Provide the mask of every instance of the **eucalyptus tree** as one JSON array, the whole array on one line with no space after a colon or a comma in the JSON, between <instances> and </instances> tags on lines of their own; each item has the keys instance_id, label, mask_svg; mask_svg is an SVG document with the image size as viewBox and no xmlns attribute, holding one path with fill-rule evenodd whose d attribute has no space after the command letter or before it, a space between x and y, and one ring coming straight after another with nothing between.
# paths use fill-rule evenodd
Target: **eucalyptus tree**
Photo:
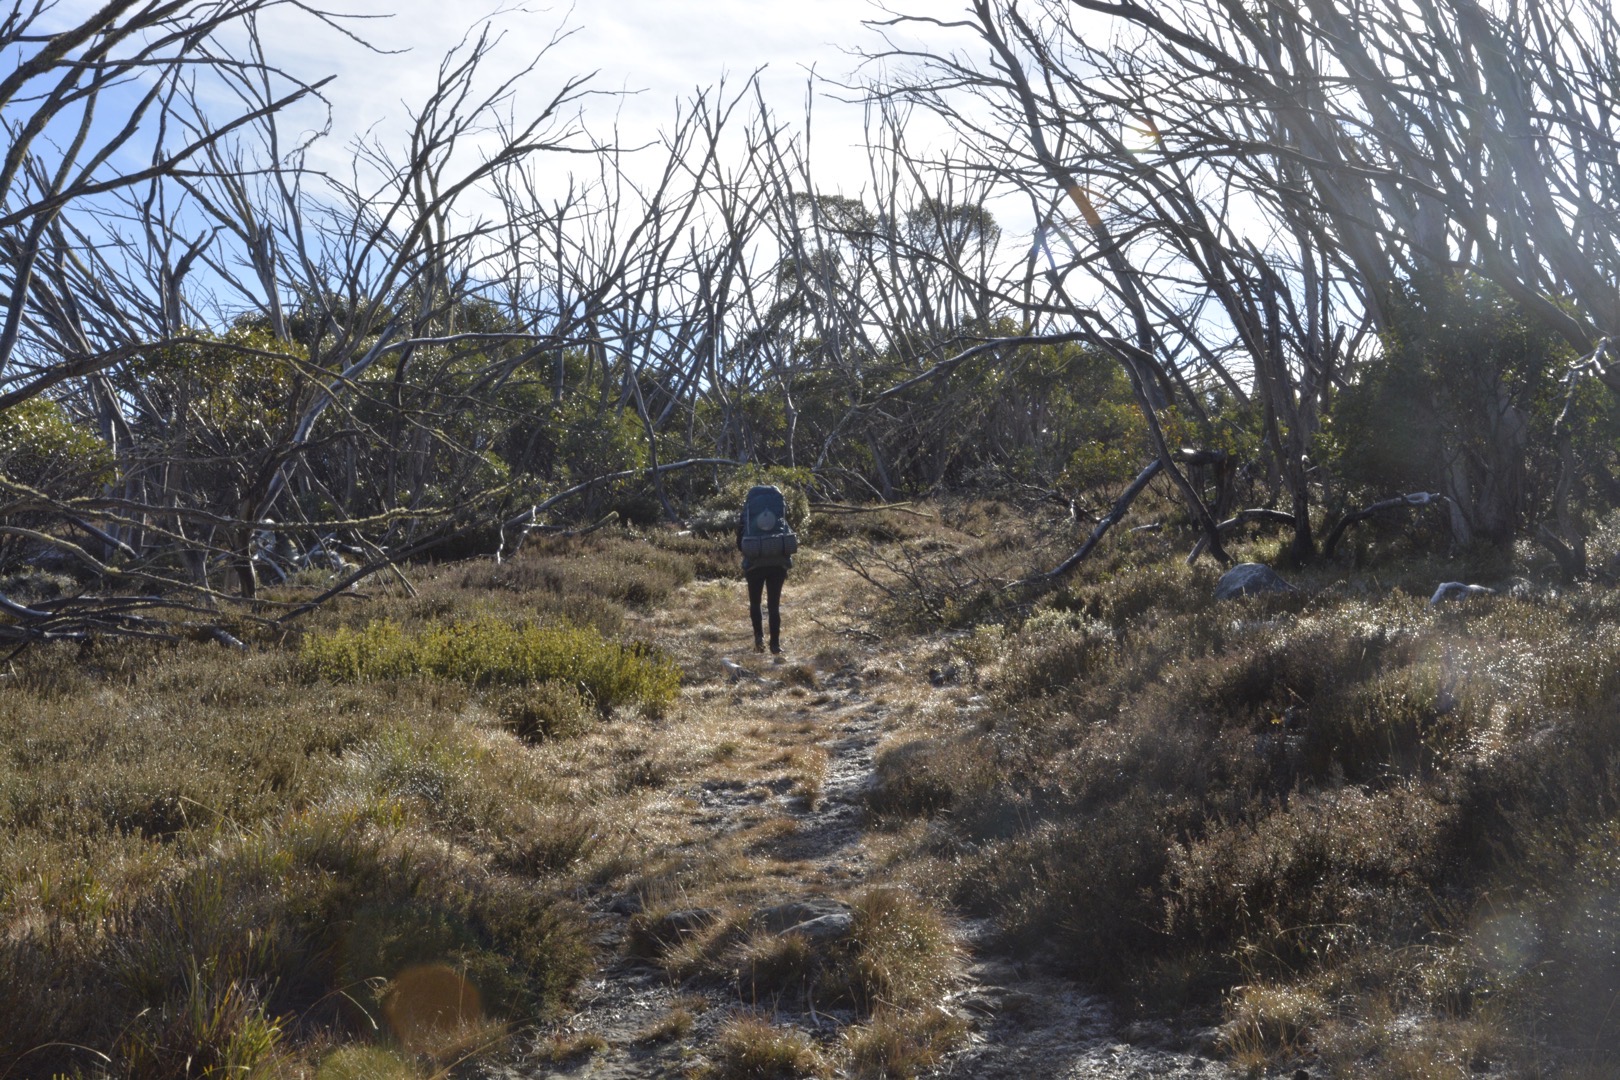
<instances>
[{"instance_id":1,"label":"eucalyptus tree","mask_svg":"<svg viewBox=\"0 0 1620 1080\"><path fill-rule=\"evenodd\" d=\"M1193 82L1211 87L1203 110L1178 117L1183 129L1206 140L1212 154L1268 156L1282 164L1273 187L1290 218L1313 228L1343 256L1357 296L1381 330L1397 331L1400 309L1417 301L1436 322L1456 313L1455 298L1476 275L1566 343L1574 358L1565 375L1565 403L1554 433L1564 472L1552 497L1555 532L1543 523L1542 536L1571 573L1582 569L1582 537L1567 501L1581 474L1603 463L1575 447L1572 435L1593 407L1579 384L1589 377L1620 393L1610 344L1620 324L1620 248L1616 248L1614 195L1620 184L1620 146L1614 124L1615 71L1620 69L1620 26L1610 4L1573 0L1533 0L1505 5L1466 0L1410 5L1388 0L1310 0L1303 4L1255 6L1221 2L1184 5L1076 0L1073 9L1121 19L1137 28ZM1525 396L1507 389L1517 376L1502 371L1467 402L1464 424L1492 431L1483 455L1448 445L1446 484L1457 538L1503 534L1508 520L1527 511L1524 494L1502 499L1517 486L1533 416ZM1244 123L1245 114L1265 117L1265 124Z\"/></svg>"},{"instance_id":2,"label":"eucalyptus tree","mask_svg":"<svg viewBox=\"0 0 1620 1080\"><path fill-rule=\"evenodd\" d=\"M1256 413L1276 489L1287 491L1296 558L1313 555L1308 451L1336 368L1366 327L1353 300L1356 282L1340 247L1282 194L1298 171L1291 159L1270 149L1275 140L1244 140L1234 132L1216 150L1207 135L1209 111L1221 108L1251 133L1276 127L1271 113L1188 70L1170 48L1098 43L1097 24L1077 18L1081 5L1039 3L1027 14L1013 4L974 0L970 19L948 24L925 18L913 20L973 34L977 45L925 56L894 54L920 64L883 92L938 110L980 150L979 167L1026 192L1039 211L1037 246L1046 289L1026 302L1031 315L1065 319L1087 344L1115 357L1130 379L1161 469L1176 482L1212 554L1224 559L1217 520L1202 491L1178 466L1178 434L1216 438L1206 405L1223 396Z\"/></svg>"},{"instance_id":3,"label":"eucalyptus tree","mask_svg":"<svg viewBox=\"0 0 1620 1080\"><path fill-rule=\"evenodd\" d=\"M137 58L118 61L128 5L111 4L76 36L38 39L25 20L6 25L14 43L45 45L22 69L53 86L56 98L6 84L51 125L73 105L86 112L133 71L161 90L138 100L122 132L82 160L74 144L54 163L40 156L62 140L42 137L36 154L27 147L28 121L9 112L16 176L7 193L10 352L0 370L0 414L42 397L95 426L114 463L110 486L96 494L46 491L1 474L0 514L58 523L27 531L32 540L73 554L105 577L154 583L183 609L188 594L213 604L224 597L207 582L212 561L228 558L244 596L255 595L257 547L297 531L307 538L342 530L373 567L387 564L381 545L405 553L492 516L508 479L499 455L504 399L515 373L578 342L582 324L517 322L498 309L509 259L487 214L499 183L540 152L597 154L578 126L575 106L584 80L564 80L518 121L514 102L539 60L514 76L488 80L486 60L495 43L486 26L449 53L399 140L357 142L347 176L307 168L308 142L288 142L278 116L310 86L288 82L265 54L252 15L272 4L178 4L142 6ZM87 599L73 614L29 615L21 639L138 625ZM133 169L115 151L140 138L161 167ZM66 538L62 522L89 531L101 545L99 558ZM225 10L240 20L227 35L218 19ZM220 123L220 98L236 105ZM173 24L176 41L153 35Z\"/></svg>"},{"instance_id":4,"label":"eucalyptus tree","mask_svg":"<svg viewBox=\"0 0 1620 1080\"><path fill-rule=\"evenodd\" d=\"M158 180L207 169L202 156L231 134L317 92L328 80L313 81L290 74L238 45L264 11L278 7L296 8L315 23L338 27L337 17L293 0L165 0L110 0L75 23L62 24L56 3L18 3L0 23L0 49L9 69L0 80L0 121L9 142L0 169L0 280L5 306L0 332L0 410L42 393L66 380L86 376L129 357L129 346L107 346L52 334L30 306L72 307L68 299L46 295L35 301L41 259L69 260L69 254L50 248L72 232L61 224L65 212ZM210 76L256 80L264 91L258 99L225 117L210 118L197 111L193 88Z\"/></svg>"}]
</instances>

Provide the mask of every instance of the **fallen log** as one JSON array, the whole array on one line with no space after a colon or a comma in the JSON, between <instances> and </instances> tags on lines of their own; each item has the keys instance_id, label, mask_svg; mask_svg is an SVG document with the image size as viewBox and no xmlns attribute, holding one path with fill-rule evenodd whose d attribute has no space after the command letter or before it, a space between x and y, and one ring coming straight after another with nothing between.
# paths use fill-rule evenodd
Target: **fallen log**
<instances>
[{"instance_id":1,"label":"fallen log","mask_svg":"<svg viewBox=\"0 0 1620 1080\"><path fill-rule=\"evenodd\" d=\"M1223 534L1242 525L1260 521L1291 527L1296 523L1294 514L1267 508L1254 508L1245 510L1218 524L1216 528L1218 534ZM1207 537L1200 537L1185 561L1191 566L1207 547L1208 541Z\"/></svg>"},{"instance_id":2,"label":"fallen log","mask_svg":"<svg viewBox=\"0 0 1620 1080\"><path fill-rule=\"evenodd\" d=\"M1325 560L1331 558L1336 547L1348 527L1381 513L1400 510L1409 510L1439 502L1446 501L1446 497L1438 493L1414 492L1375 503L1356 511L1346 513L1333 528L1323 546L1322 556Z\"/></svg>"},{"instance_id":3,"label":"fallen log","mask_svg":"<svg viewBox=\"0 0 1620 1080\"><path fill-rule=\"evenodd\" d=\"M1052 570L1014 582L1014 586L1026 586L1049 582L1066 574L1087 557L1110 528L1121 520L1131 504L1163 468L1163 459L1156 458L1144 467L1132 483L1115 501L1107 515L1098 522L1080 548Z\"/></svg>"},{"instance_id":4,"label":"fallen log","mask_svg":"<svg viewBox=\"0 0 1620 1080\"><path fill-rule=\"evenodd\" d=\"M893 510L933 520L934 515L911 508L910 502L885 503L869 506L857 506L835 503L813 502L809 504L812 510L846 513L872 513Z\"/></svg>"}]
</instances>

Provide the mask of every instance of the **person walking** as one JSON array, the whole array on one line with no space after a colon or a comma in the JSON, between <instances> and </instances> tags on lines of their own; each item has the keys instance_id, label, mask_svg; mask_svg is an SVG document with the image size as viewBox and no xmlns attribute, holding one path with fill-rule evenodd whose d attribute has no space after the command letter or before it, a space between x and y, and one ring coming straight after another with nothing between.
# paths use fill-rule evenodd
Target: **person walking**
<instances>
[{"instance_id":1,"label":"person walking","mask_svg":"<svg viewBox=\"0 0 1620 1080\"><path fill-rule=\"evenodd\" d=\"M762 598L768 613L769 647L773 655L781 656L780 632L781 628L780 607L781 594L798 540L786 521L785 501L780 490L772 485L755 485L748 493L737 523L737 545L743 556L742 566L748 589L755 652L764 652L766 619L762 617Z\"/></svg>"}]
</instances>

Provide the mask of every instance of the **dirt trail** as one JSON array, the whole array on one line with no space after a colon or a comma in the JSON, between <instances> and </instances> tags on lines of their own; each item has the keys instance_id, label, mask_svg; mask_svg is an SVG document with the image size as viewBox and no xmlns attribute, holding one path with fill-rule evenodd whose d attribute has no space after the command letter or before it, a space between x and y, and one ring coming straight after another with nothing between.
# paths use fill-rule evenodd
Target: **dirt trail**
<instances>
[{"instance_id":1,"label":"dirt trail","mask_svg":"<svg viewBox=\"0 0 1620 1080\"><path fill-rule=\"evenodd\" d=\"M883 737L942 700L924 672L859 625L860 579L832 559L812 553L792 575L784 600L785 659L777 662L746 649L746 596L741 583L695 583L640 630L681 662L687 675L685 714L699 717L715 761L678 783L662 812L684 818L683 860L747 860L750 903L803 906L804 914L835 913L875 874L862 808ZM970 1022L970 1040L933 1074L952 1078L1223 1078L1234 1074L1195 1054L1154 1048L1155 1031L1135 1031L1135 1044L1115 1028L1106 1006L1075 984L993 955L988 926L963 920L953 928L964 955L962 975L946 1006ZM614 958L578 996L575 1016L506 1076L643 1080L697 1075L720 1028L740 1011L759 1011L760 1003L739 1001L735 990L694 981L678 986L664 968L630 954L631 927L643 898L627 894L593 899L599 945ZM770 1017L830 1042L854 1016L848 1013L775 1009ZM686 1031L670 1034L670 1017L683 1013Z\"/></svg>"}]
</instances>

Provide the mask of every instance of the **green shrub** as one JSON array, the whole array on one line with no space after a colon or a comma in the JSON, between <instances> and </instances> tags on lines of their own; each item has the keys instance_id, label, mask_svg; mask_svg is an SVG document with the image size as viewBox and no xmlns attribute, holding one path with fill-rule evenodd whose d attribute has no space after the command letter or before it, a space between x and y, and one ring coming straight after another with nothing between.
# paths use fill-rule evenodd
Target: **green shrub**
<instances>
[{"instance_id":1,"label":"green shrub","mask_svg":"<svg viewBox=\"0 0 1620 1080\"><path fill-rule=\"evenodd\" d=\"M1138 793L1120 802L1104 805L1087 818L1065 817L1045 822L1022 836L988 845L959 888L959 898L972 909L995 914L1012 945L1054 957L1062 967L1112 988L1127 980L1133 967L1166 943L1159 887L1167 862L1164 825L1153 794Z\"/></svg>"},{"instance_id":2,"label":"green shrub","mask_svg":"<svg viewBox=\"0 0 1620 1080\"><path fill-rule=\"evenodd\" d=\"M1169 614L1199 611L1215 603L1212 597L1213 582L1203 576L1202 567L1190 568L1174 560L1127 568L1090 580L1082 579L1062 589L1054 599L1055 606L1079 612L1122 631L1147 614L1161 619Z\"/></svg>"},{"instance_id":3,"label":"green shrub","mask_svg":"<svg viewBox=\"0 0 1620 1080\"><path fill-rule=\"evenodd\" d=\"M38 397L0 411L0 476L56 499L68 499L88 495L114 477L114 454L89 427L73 422L59 403ZM33 542L19 536L0 536L0 570L16 565ZM36 511L23 513L7 512L3 519L10 525L42 531L51 524L52 515ZM0 494L0 507L14 499L14 492Z\"/></svg>"},{"instance_id":4,"label":"green shrub","mask_svg":"<svg viewBox=\"0 0 1620 1080\"><path fill-rule=\"evenodd\" d=\"M993 788L996 778L995 763L974 738L965 736L914 739L879 751L876 761L876 782L867 792L866 805L878 815L930 816L955 809L972 797L983 794Z\"/></svg>"},{"instance_id":5,"label":"green shrub","mask_svg":"<svg viewBox=\"0 0 1620 1080\"><path fill-rule=\"evenodd\" d=\"M1011 702L1058 692L1082 682L1100 665L1108 663L1115 653L1115 633L1106 624L1073 612L1047 609L1027 621L1013 640L997 686L1000 696Z\"/></svg>"},{"instance_id":6,"label":"green shrub","mask_svg":"<svg viewBox=\"0 0 1620 1080\"><path fill-rule=\"evenodd\" d=\"M1442 749L1451 741L1452 727L1441 719L1440 689L1433 670L1410 666L1349 688L1337 701L1315 711L1304 733L1302 750L1305 770L1319 780L1338 773L1354 783L1378 783L1396 777L1417 775L1433 768Z\"/></svg>"},{"instance_id":7,"label":"green shrub","mask_svg":"<svg viewBox=\"0 0 1620 1080\"><path fill-rule=\"evenodd\" d=\"M306 637L300 647L300 663L307 676L338 682L423 677L460 682L478 686L537 684L555 680L571 684L590 697L604 714L623 704L637 704L652 713L660 712L674 700L681 679L677 667L648 649L610 642L594 629L565 626L514 626L489 618L472 622L430 625L412 634L390 620L373 621L361 630L339 629Z\"/></svg>"},{"instance_id":8,"label":"green shrub","mask_svg":"<svg viewBox=\"0 0 1620 1080\"><path fill-rule=\"evenodd\" d=\"M1312 959L1319 963L1343 957L1370 940L1401 945L1426 934L1435 891L1451 874L1444 846L1450 811L1413 786L1374 795L1352 787L1294 800L1255 821L1213 825L1206 837L1173 846L1167 870L1171 929L1208 945L1238 941L1251 964L1266 966Z\"/></svg>"}]
</instances>

